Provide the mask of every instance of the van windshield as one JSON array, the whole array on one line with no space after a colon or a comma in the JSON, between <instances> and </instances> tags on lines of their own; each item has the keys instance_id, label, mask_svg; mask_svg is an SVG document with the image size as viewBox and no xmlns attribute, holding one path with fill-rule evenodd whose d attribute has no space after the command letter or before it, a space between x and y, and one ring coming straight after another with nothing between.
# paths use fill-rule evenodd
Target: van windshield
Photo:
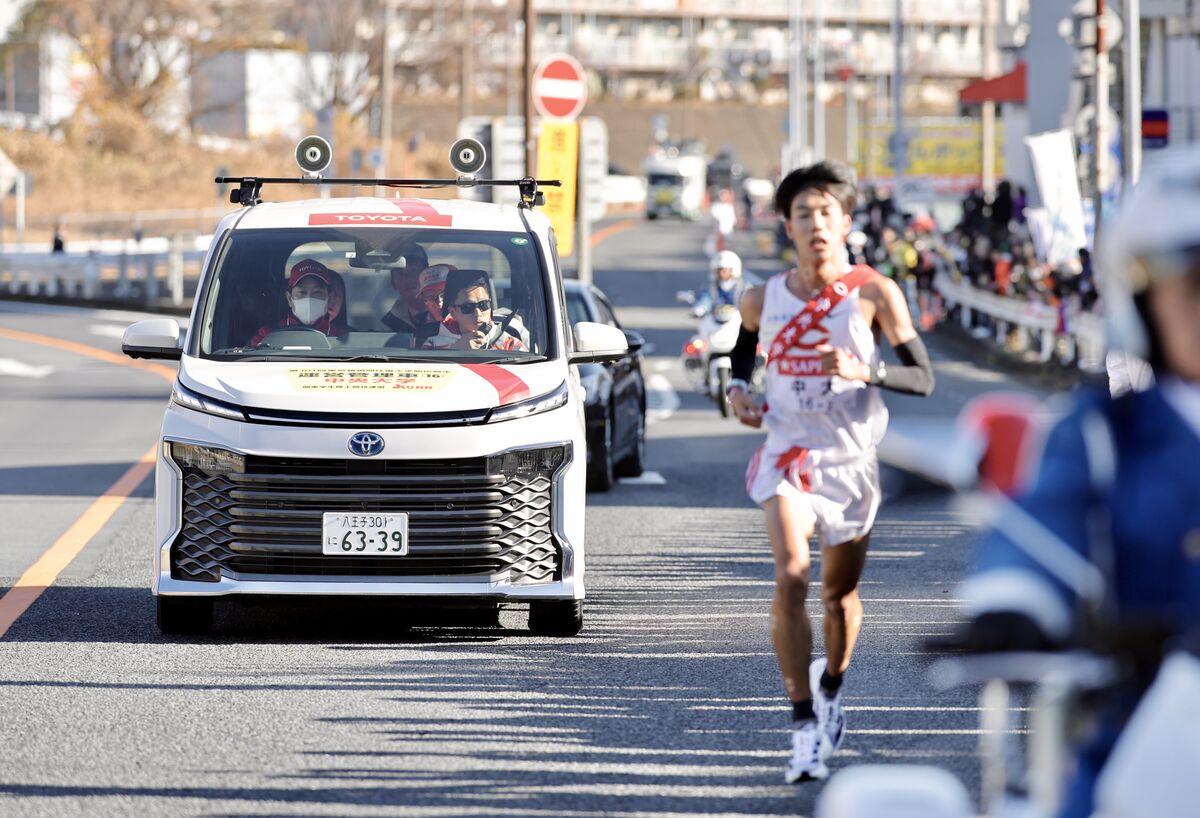
<instances>
[{"instance_id":1,"label":"van windshield","mask_svg":"<svg viewBox=\"0 0 1200 818\"><path fill-rule=\"evenodd\" d=\"M552 355L547 305L546 273L530 234L483 231L376 227L312 227L308 228L234 230L230 235L202 294L202 325L194 355L221 360L413 360L534 361Z\"/></svg>"}]
</instances>

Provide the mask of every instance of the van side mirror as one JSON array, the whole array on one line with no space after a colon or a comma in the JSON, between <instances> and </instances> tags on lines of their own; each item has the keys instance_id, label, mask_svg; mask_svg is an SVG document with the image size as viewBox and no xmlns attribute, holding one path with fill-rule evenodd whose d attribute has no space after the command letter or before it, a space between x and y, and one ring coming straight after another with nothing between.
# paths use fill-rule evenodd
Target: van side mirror
<instances>
[{"instance_id":1,"label":"van side mirror","mask_svg":"<svg viewBox=\"0 0 1200 818\"><path fill-rule=\"evenodd\" d=\"M568 363L572 364L615 361L627 355L629 351L629 345L624 332L618 328L605 324L584 321L574 324L575 344L575 351L568 354Z\"/></svg>"},{"instance_id":2,"label":"van side mirror","mask_svg":"<svg viewBox=\"0 0 1200 818\"><path fill-rule=\"evenodd\" d=\"M168 318L156 318L139 321L129 326L124 333L122 341L122 352L132 358L179 360L182 356L182 347L183 335L177 320Z\"/></svg>"}]
</instances>

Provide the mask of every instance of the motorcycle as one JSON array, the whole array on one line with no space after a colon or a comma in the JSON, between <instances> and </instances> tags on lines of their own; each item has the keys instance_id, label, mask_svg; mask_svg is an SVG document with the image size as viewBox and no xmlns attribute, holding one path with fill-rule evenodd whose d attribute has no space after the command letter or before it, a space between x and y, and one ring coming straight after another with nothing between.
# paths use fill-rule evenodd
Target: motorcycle
<instances>
[{"instance_id":1,"label":"motorcycle","mask_svg":"<svg viewBox=\"0 0 1200 818\"><path fill-rule=\"evenodd\" d=\"M1129 693L1129 685L1162 659L1156 678L1125 725L1095 785L1096 818L1178 818L1195 815L1197 789L1194 774L1200 762L1200 633L1169 641L1170 622L1137 621L1120 624L1103 621L1104 579L1094 586L1063 567L1058 549L1042 541L1026 553L1052 570L1060 582L1079 585L1092 625L1088 648L1069 651L1042 649L996 652L994 647L973 646L966 629L948 637L928 637L923 649L934 658L927 671L930 683L941 690L969 686L980 690L979 756L981 763L980 805L976 809L964 784L946 770L924 765L860 765L837 772L822 792L816 807L816 818L973 818L1055 818L1069 796L1066 787L1077 744L1096 731L1105 704ZM1023 396L987 396L963 412L967 427L978 426L984 439L964 435L947 451L940 452L947 484L961 491L966 512L981 517L1005 512L1007 501L980 494L979 483L986 482L1001 496L1010 493L1022 469L1005 453L1019 450L1031 428L1030 408Z\"/></svg>"},{"instance_id":2,"label":"motorcycle","mask_svg":"<svg viewBox=\"0 0 1200 818\"><path fill-rule=\"evenodd\" d=\"M723 418L733 414L726 392L732 377L731 353L736 343L741 324L739 310L732 305L722 304L713 309L701 306L692 310L701 320L696 333L684 344L681 354L681 364L698 391L708 395L717 405ZM750 383L752 394L761 394L763 373L765 369L765 356L760 347L753 378ZM696 295L694 291L677 292L677 300L684 304L695 305Z\"/></svg>"}]
</instances>

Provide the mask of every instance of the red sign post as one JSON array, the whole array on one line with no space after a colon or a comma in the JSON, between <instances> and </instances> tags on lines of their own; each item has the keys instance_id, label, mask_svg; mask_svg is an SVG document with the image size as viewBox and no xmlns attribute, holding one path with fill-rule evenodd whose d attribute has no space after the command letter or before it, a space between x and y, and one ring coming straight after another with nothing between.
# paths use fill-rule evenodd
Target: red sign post
<instances>
[{"instance_id":1,"label":"red sign post","mask_svg":"<svg viewBox=\"0 0 1200 818\"><path fill-rule=\"evenodd\" d=\"M587 99L587 86L585 73L580 63L568 54L555 54L547 57L535 69L532 84L532 101L538 113L544 118L565 121L575 121L585 104Z\"/></svg>"}]
</instances>

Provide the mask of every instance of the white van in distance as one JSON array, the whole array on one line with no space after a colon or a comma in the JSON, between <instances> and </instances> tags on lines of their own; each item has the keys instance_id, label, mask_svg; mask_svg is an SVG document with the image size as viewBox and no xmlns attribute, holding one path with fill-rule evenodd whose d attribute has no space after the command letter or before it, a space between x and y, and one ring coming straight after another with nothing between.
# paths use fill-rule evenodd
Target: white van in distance
<instances>
[{"instance_id":1,"label":"white van in distance","mask_svg":"<svg viewBox=\"0 0 1200 818\"><path fill-rule=\"evenodd\" d=\"M226 595L385 595L447 599L493 608L504 601L529 603L531 631L554 635L574 635L583 624L585 466L583 392L571 364L620 357L628 349L623 332L603 324L568 324L550 221L534 209L542 182L474 180L484 149L469 139L455 144L450 159L459 175L440 184L511 184L521 188L521 206L443 199L352 197L263 204L258 197L263 184L380 184L379 180L321 179L330 151L325 141L310 136L297 147L297 160L308 175L299 179L229 179L243 208L222 218L208 253L186 337L173 319L150 319L127 328L122 349L132 357L179 359L179 373L164 417L156 473L157 524L152 558L159 627L165 632L198 632L212 627L214 599ZM383 180L392 188L412 185L407 180Z\"/></svg>"}]
</instances>

